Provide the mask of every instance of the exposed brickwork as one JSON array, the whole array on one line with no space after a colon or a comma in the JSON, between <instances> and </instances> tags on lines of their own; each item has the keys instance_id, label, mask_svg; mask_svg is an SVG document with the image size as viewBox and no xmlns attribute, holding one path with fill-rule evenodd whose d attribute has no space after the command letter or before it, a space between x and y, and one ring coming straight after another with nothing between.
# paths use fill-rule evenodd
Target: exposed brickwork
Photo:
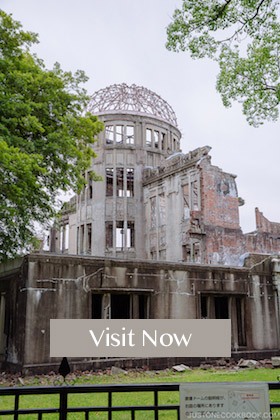
<instances>
[{"instance_id":1,"label":"exposed brickwork","mask_svg":"<svg viewBox=\"0 0 280 420\"><path fill-rule=\"evenodd\" d=\"M211 264L242 265L242 256L249 252L266 254L267 253L280 253L280 223L271 222L256 208L256 231L244 235L240 227L239 208L240 202L236 182L236 175L225 172L218 167L211 165L210 148L206 146L198 149L185 155L181 153L163 162L159 168L146 170L144 174L145 192L147 206L149 206L149 200L153 200L154 206L153 215L147 212L146 217L148 225L147 236L152 228L158 233L163 227L158 225L155 216L160 210L157 206L159 194L165 195L167 204L172 210L167 218L166 229L169 229L170 233L163 245L158 245L162 252L156 256L156 237L150 238L150 253L154 254L153 259L162 259L190 261ZM180 243L176 233L181 220L181 230ZM154 226L149 225L149 219L153 220ZM182 248L182 257L180 257L180 248ZM161 258L164 254L168 258Z\"/></svg>"}]
</instances>

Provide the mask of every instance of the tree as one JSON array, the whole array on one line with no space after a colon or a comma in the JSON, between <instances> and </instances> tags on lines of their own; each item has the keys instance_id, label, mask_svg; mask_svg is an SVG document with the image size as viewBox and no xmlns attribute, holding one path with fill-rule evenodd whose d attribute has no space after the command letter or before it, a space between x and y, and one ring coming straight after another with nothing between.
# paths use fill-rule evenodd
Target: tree
<instances>
[{"instance_id":1,"label":"tree","mask_svg":"<svg viewBox=\"0 0 280 420\"><path fill-rule=\"evenodd\" d=\"M243 103L243 111L250 125L257 126L267 120L277 120L279 114L280 90L280 27L277 17L279 0L183 0L182 8L174 11L173 20L167 29L167 49L175 51L189 51L193 59L208 57L219 62L220 72L217 78L216 88L221 95L223 103L228 108L235 100Z\"/></svg>"},{"instance_id":2,"label":"tree","mask_svg":"<svg viewBox=\"0 0 280 420\"><path fill-rule=\"evenodd\" d=\"M0 10L0 185L0 261L15 255L22 249L29 250L34 238L34 224L47 222L55 213L55 204L58 192L72 189L79 192L84 185L83 173L90 164L95 155L92 146L96 136L103 128L103 124L94 116L83 112L88 100L85 90L81 86L87 79L83 71L78 71L74 74L62 71L59 64L55 64L52 70L47 70L43 61L30 51L30 47L39 41L36 34L24 31L21 24L13 20L12 16Z\"/></svg>"}]
</instances>

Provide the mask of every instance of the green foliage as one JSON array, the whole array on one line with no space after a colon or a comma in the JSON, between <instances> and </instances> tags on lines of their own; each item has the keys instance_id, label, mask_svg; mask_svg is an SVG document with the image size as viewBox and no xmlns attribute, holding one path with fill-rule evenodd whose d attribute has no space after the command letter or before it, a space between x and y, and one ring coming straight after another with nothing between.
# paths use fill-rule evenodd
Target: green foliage
<instances>
[{"instance_id":1,"label":"green foliage","mask_svg":"<svg viewBox=\"0 0 280 420\"><path fill-rule=\"evenodd\" d=\"M23 31L20 23L13 20L11 16L0 10L0 184L0 260L16 255L20 250L32 246L35 222L43 223L54 215L56 198L59 191L66 191L71 188L79 192L84 184L83 172L89 167L91 160L95 155L92 148L96 134L103 129L103 125L92 115L83 113L88 100L85 90L81 86L87 79L83 71L78 71L74 74L62 70L57 62L52 70L47 70L42 60L30 52L30 46L39 41L36 34Z\"/></svg>"},{"instance_id":2,"label":"green foliage","mask_svg":"<svg viewBox=\"0 0 280 420\"><path fill-rule=\"evenodd\" d=\"M280 91L280 25L277 19L279 0L183 0L182 8L175 10L172 23L167 28L168 43L167 48L174 51L189 51L193 58L211 58L219 63L220 69L216 86L226 107L231 106L233 100L243 103L243 111L249 123L255 127L267 120L277 120L279 113Z\"/></svg>"}]
</instances>

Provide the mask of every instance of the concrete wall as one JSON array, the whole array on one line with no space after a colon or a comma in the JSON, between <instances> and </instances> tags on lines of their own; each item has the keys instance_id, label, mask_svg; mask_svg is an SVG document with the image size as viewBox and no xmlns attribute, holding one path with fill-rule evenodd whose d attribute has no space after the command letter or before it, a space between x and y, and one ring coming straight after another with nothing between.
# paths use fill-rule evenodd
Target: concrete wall
<instances>
[{"instance_id":1,"label":"concrete wall","mask_svg":"<svg viewBox=\"0 0 280 420\"><path fill-rule=\"evenodd\" d=\"M232 318L232 345L235 350L254 350L275 349L279 347L279 335L276 327L279 323L279 299L275 289L275 282L279 280L279 261L272 263L270 258L255 264L255 260L246 261L247 267L242 268L219 266L193 265L185 263L176 263L120 260L114 259L33 254L24 258L13 273L3 266L0 281L0 290L6 293L7 301L6 319L7 325L7 344L5 361L16 366L25 366L49 364L57 361L49 358L49 320L53 318L92 318L92 294L100 294L110 301L110 295L128 295L135 300L140 294L147 297L147 313L149 318L197 318L204 317L215 318L222 316ZM224 310L218 307L226 302L226 316ZM238 309L242 312L242 319L238 319ZM241 341L240 333L244 333L245 341ZM130 317L137 317L135 312Z\"/></svg>"}]
</instances>

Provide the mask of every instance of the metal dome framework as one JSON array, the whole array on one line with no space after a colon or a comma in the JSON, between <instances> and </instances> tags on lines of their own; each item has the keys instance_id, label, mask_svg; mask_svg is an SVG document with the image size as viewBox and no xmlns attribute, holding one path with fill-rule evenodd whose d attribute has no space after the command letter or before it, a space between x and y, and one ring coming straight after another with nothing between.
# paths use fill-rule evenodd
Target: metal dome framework
<instances>
[{"instance_id":1,"label":"metal dome framework","mask_svg":"<svg viewBox=\"0 0 280 420\"><path fill-rule=\"evenodd\" d=\"M113 112L122 111L132 112L154 116L163 120L177 127L177 120L175 112L170 105L157 94L146 88L134 85L129 86L124 83L122 84L115 84L100 90L93 94L88 105L87 110L94 114L109 111Z\"/></svg>"}]
</instances>

